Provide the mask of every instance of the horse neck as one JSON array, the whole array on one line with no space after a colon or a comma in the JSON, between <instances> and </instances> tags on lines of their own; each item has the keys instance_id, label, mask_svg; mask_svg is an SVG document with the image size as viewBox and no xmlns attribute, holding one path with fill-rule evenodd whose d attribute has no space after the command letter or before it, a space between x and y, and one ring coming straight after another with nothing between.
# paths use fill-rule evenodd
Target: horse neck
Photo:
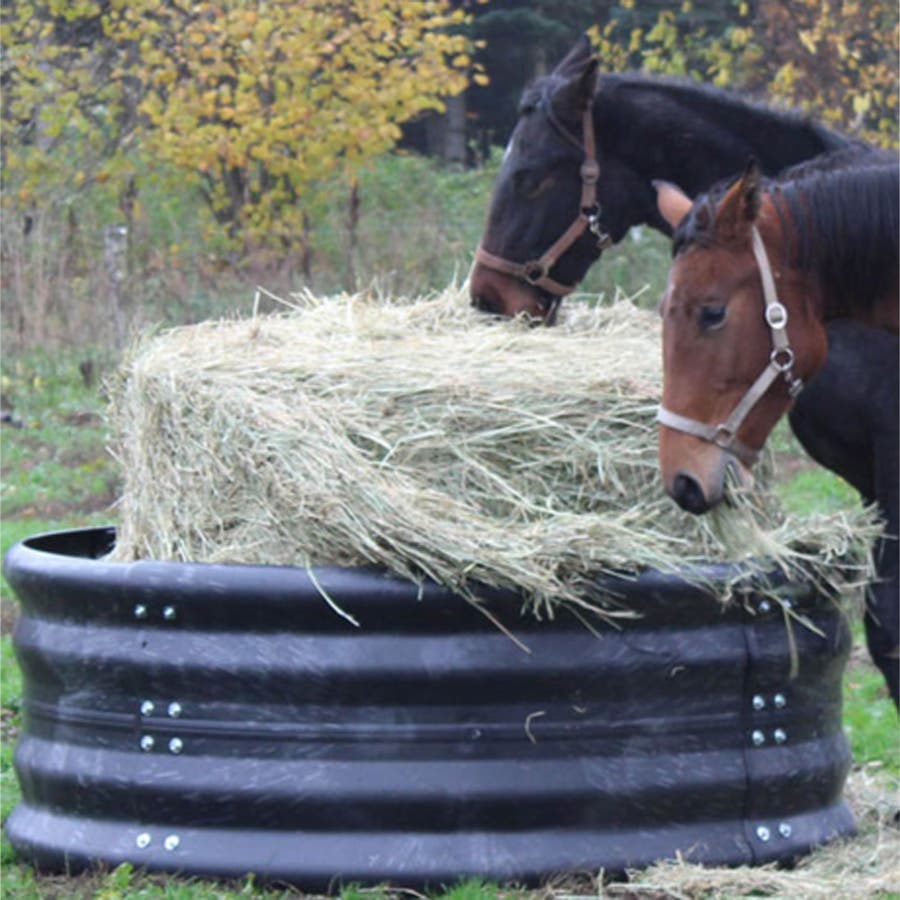
<instances>
[{"instance_id":1,"label":"horse neck","mask_svg":"<svg viewBox=\"0 0 900 900\"><path fill-rule=\"evenodd\" d=\"M697 85L635 76L608 76L601 83L593 109L600 147L620 158L648 181L655 179L671 181L691 195L709 188L713 183L743 169L751 156L757 160L764 173L771 174L819 154L849 144L848 140L798 116L749 103L725 91Z\"/></svg>"}]
</instances>

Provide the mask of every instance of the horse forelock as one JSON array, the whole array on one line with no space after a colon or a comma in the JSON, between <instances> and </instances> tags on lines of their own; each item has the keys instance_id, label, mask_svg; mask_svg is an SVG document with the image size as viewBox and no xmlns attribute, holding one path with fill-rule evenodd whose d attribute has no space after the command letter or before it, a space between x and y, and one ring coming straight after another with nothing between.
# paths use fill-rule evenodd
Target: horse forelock
<instances>
[{"instance_id":1,"label":"horse forelock","mask_svg":"<svg viewBox=\"0 0 900 900\"><path fill-rule=\"evenodd\" d=\"M520 116L524 115L538 108L545 102L544 98L548 92L547 78L540 78L529 85L525 88L520 99L518 110Z\"/></svg>"},{"instance_id":2,"label":"horse forelock","mask_svg":"<svg viewBox=\"0 0 900 900\"><path fill-rule=\"evenodd\" d=\"M718 206L728 187L732 184L734 179L730 179L696 198L690 210L673 234L672 256L676 258L692 246L710 247L716 242L715 219Z\"/></svg>"},{"instance_id":3,"label":"horse forelock","mask_svg":"<svg viewBox=\"0 0 900 900\"><path fill-rule=\"evenodd\" d=\"M550 73L533 80L523 91L519 103L518 112L520 116L525 115L538 109L545 109L551 105L553 96L557 89L565 84L565 78L555 73Z\"/></svg>"}]
</instances>

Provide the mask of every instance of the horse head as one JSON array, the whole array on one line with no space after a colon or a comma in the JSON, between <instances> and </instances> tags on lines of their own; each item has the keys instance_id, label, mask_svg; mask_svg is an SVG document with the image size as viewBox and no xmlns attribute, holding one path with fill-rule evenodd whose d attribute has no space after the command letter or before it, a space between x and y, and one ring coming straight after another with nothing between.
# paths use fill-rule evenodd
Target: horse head
<instances>
[{"instance_id":1,"label":"horse head","mask_svg":"<svg viewBox=\"0 0 900 900\"><path fill-rule=\"evenodd\" d=\"M799 389L825 362L827 343L809 274L791 265L784 248L789 224L775 209L768 194L762 191L758 170L753 165L723 193L715 190L693 202L674 185L657 183L659 210L674 229L674 257L660 310L663 320L663 396L660 410L659 461L666 491L685 509L699 515L722 501L729 471L745 486L751 483L750 467L779 418L789 409Z\"/></svg>"},{"instance_id":2,"label":"horse head","mask_svg":"<svg viewBox=\"0 0 900 900\"><path fill-rule=\"evenodd\" d=\"M488 213L487 223L470 277L470 292L473 304L484 311L507 316L526 313L551 325L560 300L574 289L606 246L621 239L628 226L604 217L605 193L626 194L632 189L627 172L598 160L592 109L597 86L597 61L585 36L551 73L527 88L520 103L519 118L505 152ZM621 209L623 203L611 203L613 210Z\"/></svg>"}]
</instances>

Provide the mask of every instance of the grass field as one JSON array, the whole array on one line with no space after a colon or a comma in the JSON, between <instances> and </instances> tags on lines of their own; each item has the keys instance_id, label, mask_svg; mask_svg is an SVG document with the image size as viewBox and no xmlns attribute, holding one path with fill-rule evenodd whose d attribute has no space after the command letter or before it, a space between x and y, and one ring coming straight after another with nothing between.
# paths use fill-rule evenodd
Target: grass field
<instances>
[{"instance_id":1,"label":"grass field","mask_svg":"<svg viewBox=\"0 0 900 900\"><path fill-rule=\"evenodd\" d=\"M2 375L4 407L10 412L3 426L2 491L2 548L4 553L17 540L40 531L115 520L114 502L120 477L106 449L102 376L113 364L113 358L100 352L70 351L58 352L33 351L4 356ZM18 864L4 837L0 854L3 865L4 897L182 898L187 899L297 896L293 890L263 890L250 881L232 885L149 877L124 866L112 872L71 879L37 877L28 866ZM861 646L854 652L845 682L846 728L857 765L895 778L900 775L897 718L880 679ZM11 631L17 616L16 603L4 581L2 588L2 691L0 781L3 820L17 802L18 790L12 766L13 745L20 724L21 678L11 648ZM781 427L775 437L779 465L786 474L782 489L787 506L802 512L858 502L853 492L835 478L806 461L787 430ZM455 900L487 900L515 895L514 890L469 883L444 895ZM378 897L378 893L345 890L345 899ZM656 900L676 895L658 894Z\"/></svg>"}]
</instances>

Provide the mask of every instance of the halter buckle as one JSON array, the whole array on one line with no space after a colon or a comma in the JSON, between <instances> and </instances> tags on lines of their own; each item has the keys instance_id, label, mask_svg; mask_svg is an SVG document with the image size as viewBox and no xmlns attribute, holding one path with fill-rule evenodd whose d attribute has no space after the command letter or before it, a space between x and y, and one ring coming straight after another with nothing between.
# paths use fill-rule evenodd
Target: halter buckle
<instances>
[{"instance_id":1,"label":"halter buckle","mask_svg":"<svg viewBox=\"0 0 900 900\"><path fill-rule=\"evenodd\" d=\"M775 302L767 305L765 311L765 318L770 327L777 330L781 330L786 327L788 319L788 314L786 308L779 302Z\"/></svg>"},{"instance_id":2,"label":"halter buckle","mask_svg":"<svg viewBox=\"0 0 900 900\"><path fill-rule=\"evenodd\" d=\"M523 277L529 284L536 285L548 274L545 264L538 260L523 263Z\"/></svg>"},{"instance_id":3,"label":"halter buckle","mask_svg":"<svg viewBox=\"0 0 900 900\"><path fill-rule=\"evenodd\" d=\"M603 229L600 219L601 213L600 203L596 203L590 211L586 211L588 225L588 229L596 239L597 249L604 250L612 244L611 235Z\"/></svg>"},{"instance_id":4,"label":"halter buckle","mask_svg":"<svg viewBox=\"0 0 900 900\"><path fill-rule=\"evenodd\" d=\"M777 371L783 374L788 372L792 369L794 362L794 351L789 347L774 348L770 355L770 363Z\"/></svg>"},{"instance_id":5,"label":"halter buckle","mask_svg":"<svg viewBox=\"0 0 900 900\"><path fill-rule=\"evenodd\" d=\"M582 164L580 170L581 181L585 184L593 184L597 182L599 176L600 168L598 162L593 159L587 159Z\"/></svg>"},{"instance_id":6,"label":"halter buckle","mask_svg":"<svg viewBox=\"0 0 900 900\"><path fill-rule=\"evenodd\" d=\"M713 443L723 449L730 449L733 440L735 436L733 429L726 424L722 423L715 427L715 434L713 439Z\"/></svg>"}]
</instances>

